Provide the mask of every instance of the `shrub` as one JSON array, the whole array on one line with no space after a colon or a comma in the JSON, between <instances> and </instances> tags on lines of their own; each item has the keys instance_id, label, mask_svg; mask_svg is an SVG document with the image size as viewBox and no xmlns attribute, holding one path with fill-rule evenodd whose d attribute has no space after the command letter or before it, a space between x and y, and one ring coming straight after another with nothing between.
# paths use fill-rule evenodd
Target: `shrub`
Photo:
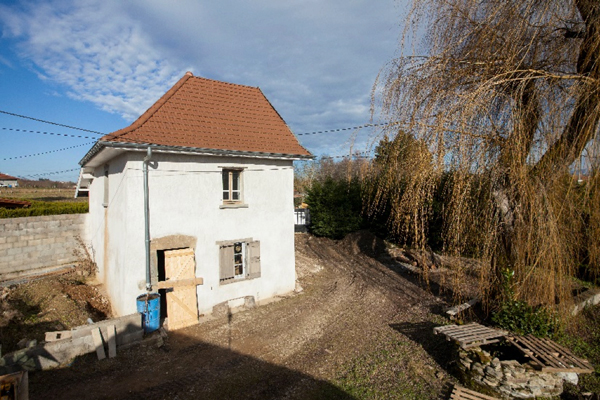
<instances>
[{"instance_id":1,"label":"shrub","mask_svg":"<svg viewBox=\"0 0 600 400\"><path fill-rule=\"evenodd\" d=\"M531 334L538 337L551 337L558 333L560 328L560 321L556 313L541 306L534 307L521 300L516 300L513 288L513 281L514 271L505 268L502 272L503 283L502 286L502 293L504 297L500 304L498 311L492 315L492 321L500 327L520 335Z\"/></svg>"},{"instance_id":2,"label":"shrub","mask_svg":"<svg viewBox=\"0 0 600 400\"><path fill-rule=\"evenodd\" d=\"M499 310L492 317L492 321L500 327L521 335L531 334L538 337L553 337L559 330L559 320L555 313L543 307L534 307L523 301L509 300L502 303Z\"/></svg>"},{"instance_id":3,"label":"shrub","mask_svg":"<svg viewBox=\"0 0 600 400\"><path fill-rule=\"evenodd\" d=\"M310 208L311 222L310 230L314 235L327 237L335 239L340 239L349 233L356 231L364 227L365 223L362 213L361 185L357 177L349 180L345 179L335 179L331 177L327 177L322 181L314 181L308 191L306 201Z\"/></svg>"},{"instance_id":4,"label":"shrub","mask_svg":"<svg viewBox=\"0 0 600 400\"><path fill-rule=\"evenodd\" d=\"M0 218L11 218L48 215L71 214L87 213L89 209L88 202L54 202L32 201L32 205L28 208L14 209L8 209L0 208Z\"/></svg>"}]
</instances>

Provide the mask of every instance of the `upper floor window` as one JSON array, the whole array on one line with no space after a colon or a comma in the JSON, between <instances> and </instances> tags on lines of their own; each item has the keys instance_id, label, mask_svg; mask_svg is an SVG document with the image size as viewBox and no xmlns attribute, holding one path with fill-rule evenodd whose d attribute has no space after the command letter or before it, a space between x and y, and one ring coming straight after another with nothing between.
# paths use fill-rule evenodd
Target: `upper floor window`
<instances>
[{"instance_id":1,"label":"upper floor window","mask_svg":"<svg viewBox=\"0 0 600 400\"><path fill-rule=\"evenodd\" d=\"M222 172L223 196L223 204L233 204L242 203L242 184L241 180L242 170L240 169L223 169Z\"/></svg>"}]
</instances>

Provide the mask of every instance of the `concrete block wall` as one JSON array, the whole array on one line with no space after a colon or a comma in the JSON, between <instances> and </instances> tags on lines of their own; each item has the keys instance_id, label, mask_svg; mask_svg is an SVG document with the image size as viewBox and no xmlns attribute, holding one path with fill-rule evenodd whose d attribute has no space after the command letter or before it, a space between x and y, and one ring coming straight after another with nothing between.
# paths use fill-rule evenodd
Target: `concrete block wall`
<instances>
[{"instance_id":1,"label":"concrete block wall","mask_svg":"<svg viewBox=\"0 0 600 400\"><path fill-rule=\"evenodd\" d=\"M59 215L0 219L0 281L25 276L51 268L76 262L76 257L72 252L80 246L76 238L80 237L86 242L86 222L88 214L70 214L66 215Z\"/></svg>"}]
</instances>

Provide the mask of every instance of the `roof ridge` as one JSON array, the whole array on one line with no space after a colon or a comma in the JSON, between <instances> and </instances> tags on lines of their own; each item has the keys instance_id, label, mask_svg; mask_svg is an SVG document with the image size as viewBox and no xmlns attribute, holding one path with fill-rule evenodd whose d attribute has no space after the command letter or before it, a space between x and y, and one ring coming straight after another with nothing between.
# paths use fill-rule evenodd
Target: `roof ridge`
<instances>
[{"instance_id":1,"label":"roof ridge","mask_svg":"<svg viewBox=\"0 0 600 400\"><path fill-rule=\"evenodd\" d=\"M194 78L201 80L203 80L215 82L221 84L243 87L247 88L258 89L260 92L260 88L256 86L253 86L235 83L227 82L209 78L198 76L191 76Z\"/></svg>"},{"instance_id":2,"label":"roof ridge","mask_svg":"<svg viewBox=\"0 0 600 400\"><path fill-rule=\"evenodd\" d=\"M131 132L139 128L155 114L185 83L190 77L194 77L190 71L187 71L181 79L173 86L157 101L130 125L107 135L103 136L100 140L110 139L114 139Z\"/></svg>"}]
</instances>

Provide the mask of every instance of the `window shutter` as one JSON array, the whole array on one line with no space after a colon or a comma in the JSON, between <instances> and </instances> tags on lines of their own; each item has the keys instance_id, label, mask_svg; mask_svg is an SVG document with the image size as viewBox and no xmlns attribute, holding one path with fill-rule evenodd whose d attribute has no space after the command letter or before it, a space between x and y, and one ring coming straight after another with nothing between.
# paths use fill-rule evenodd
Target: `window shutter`
<instances>
[{"instance_id":1,"label":"window shutter","mask_svg":"<svg viewBox=\"0 0 600 400\"><path fill-rule=\"evenodd\" d=\"M248 252L249 265L248 274L248 278L257 278L261 276L260 261L260 241L254 241L247 244Z\"/></svg>"},{"instance_id":2,"label":"window shutter","mask_svg":"<svg viewBox=\"0 0 600 400\"><path fill-rule=\"evenodd\" d=\"M230 279L234 277L234 265L233 261L234 251L233 246L224 246L220 248L220 280Z\"/></svg>"}]
</instances>

